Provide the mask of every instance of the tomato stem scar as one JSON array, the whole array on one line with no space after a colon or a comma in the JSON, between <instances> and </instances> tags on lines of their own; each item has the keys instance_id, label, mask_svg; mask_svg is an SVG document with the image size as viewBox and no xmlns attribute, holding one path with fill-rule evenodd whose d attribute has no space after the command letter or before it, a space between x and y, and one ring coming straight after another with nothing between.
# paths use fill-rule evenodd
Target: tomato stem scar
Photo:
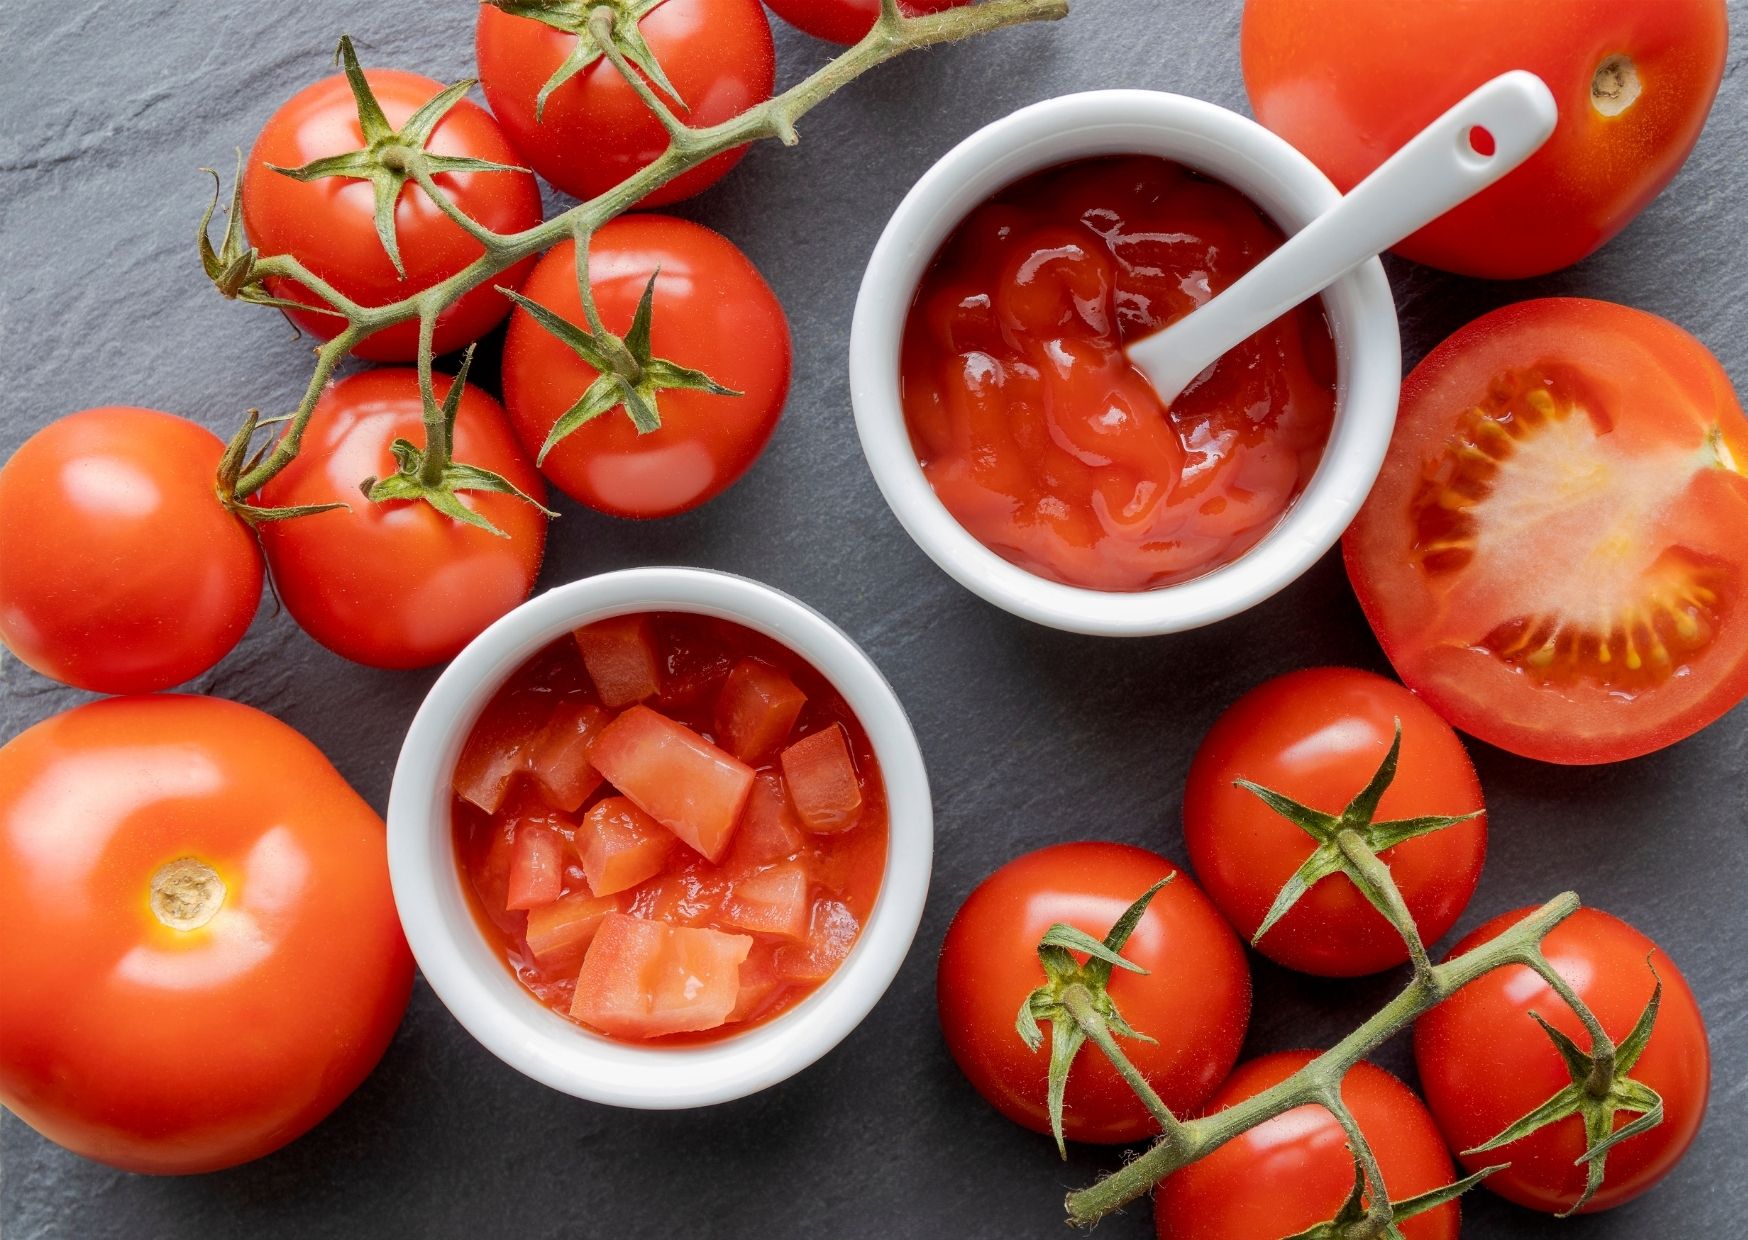
<instances>
[{"instance_id":1,"label":"tomato stem scar","mask_svg":"<svg viewBox=\"0 0 1748 1240\"><path fill-rule=\"evenodd\" d=\"M214 868L196 857L181 857L162 866L151 878L149 902L153 913L164 926L177 931L192 931L207 925L222 908L228 892L227 886Z\"/></svg>"},{"instance_id":2,"label":"tomato stem scar","mask_svg":"<svg viewBox=\"0 0 1748 1240\"><path fill-rule=\"evenodd\" d=\"M1631 108L1642 92L1642 82L1635 64L1632 59L1624 54L1615 54L1604 59L1597 67L1591 85L1591 102L1594 109L1604 117L1615 118Z\"/></svg>"}]
</instances>

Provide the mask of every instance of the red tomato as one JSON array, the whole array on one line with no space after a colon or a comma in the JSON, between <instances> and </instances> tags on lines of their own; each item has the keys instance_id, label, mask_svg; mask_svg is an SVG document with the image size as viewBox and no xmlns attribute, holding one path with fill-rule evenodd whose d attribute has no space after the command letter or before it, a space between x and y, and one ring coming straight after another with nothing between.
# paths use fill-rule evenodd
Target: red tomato
<instances>
[{"instance_id":1,"label":"red tomato","mask_svg":"<svg viewBox=\"0 0 1748 1240\"><path fill-rule=\"evenodd\" d=\"M871 30L880 10L880 0L765 0L771 10L791 25L817 38L842 44L856 43ZM908 16L917 16L940 12L969 2L969 0L901 0L900 10Z\"/></svg>"},{"instance_id":2,"label":"red tomato","mask_svg":"<svg viewBox=\"0 0 1748 1240\"><path fill-rule=\"evenodd\" d=\"M267 122L248 159L243 176L243 219L249 242L265 255L291 255L344 295L368 307L395 302L433 286L476 260L484 250L409 180L395 204L395 230L406 276L397 272L375 229L374 188L367 180L327 177L300 183L267 165L291 168L360 149L365 145L355 102L344 75L335 75L310 85L287 101ZM433 179L471 219L499 233L516 233L540 223L543 211L535 177L521 171L439 172ZM443 309L435 330L435 352L445 354L477 340L504 318L510 305L494 286L517 287L533 263L525 259ZM438 122L425 149L432 154L472 158L513 165L521 162L488 112L463 99ZM366 71L367 79L388 122L398 129L444 85L419 74L379 69ZM369 336L354 351L363 358L408 362L417 356L418 322L411 319ZM292 311L293 322L321 340L337 335L346 321L331 314ZM267 286L276 296L323 305L294 281L275 278Z\"/></svg>"},{"instance_id":3,"label":"red tomato","mask_svg":"<svg viewBox=\"0 0 1748 1240\"><path fill-rule=\"evenodd\" d=\"M537 118L538 94L575 48L579 36L482 4L476 34L476 54L485 97L525 162L553 185L579 199L591 199L618 185L665 152L670 140L654 114L603 56L552 92ZM775 77L775 52L768 20L757 0L664 0L638 22L638 31L685 107L651 83L686 124L703 129L726 121L771 98ZM645 207L674 202L709 188L729 172L746 152L743 146L718 156L648 194Z\"/></svg>"},{"instance_id":4,"label":"red tomato","mask_svg":"<svg viewBox=\"0 0 1748 1240\"><path fill-rule=\"evenodd\" d=\"M180 417L141 408L105 407L68 415L31 436L0 471L0 639L24 663L43 674L87 690L105 693L150 692L182 683L212 667L236 645L257 611L263 574L260 554L248 529L219 504L213 488L224 446L210 431Z\"/></svg>"},{"instance_id":5,"label":"red tomato","mask_svg":"<svg viewBox=\"0 0 1748 1240\"><path fill-rule=\"evenodd\" d=\"M1601 1211L1635 1198L1664 1178L1682 1158L1701 1126L1710 1086L1710 1055L1705 1027L1696 1000L1680 972L1652 940L1606 912L1582 908L1553 930L1542 943L1546 959L1596 1015L1606 1033L1618 1043L1632 1030L1661 979L1661 1007L1649 1042L1628 1075L1659 1093L1666 1107L1663 1123L1612 1148L1606 1155L1604 1184L1581 1212ZM1511 966L1493 971L1463 988L1416 1023L1414 1042L1417 1069L1427 1101L1448 1143L1460 1151L1489 1141L1573 1082L1559 1051L1529 1014L1534 1012L1588 1051L1591 1043L1575 1013L1527 967ZM1585 1185L1586 1169L1574 1163L1586 1150L1582 1120L1571 1115L1507 1146L1461 1159L1470 1170L1509 1161L1509 1166L1483 1183L1513 1202L1550 1213L1570 1209ZM1457 956L1495 937L1533 911L1525 908L1496 918L1474 931L1452 950ZM1636 1117L1623 1112L1615 1117L1617 1130Z\"/></svg>"},{"instance_id":6,"label":"red tomato","mask_svg":"<svg viewBox=\"0 0 1748 1240\"><path fill-rule=\"evenodd\" d=\"M1343 541L1348 572L1372 627L1403 681L1453 724L1484 741L1526 756L1564 763L1614 762L1672 744L1716 719L1748 693L1748 549L1748 426L1727 374L1698 341L1663 318L1601 301L1550 299L1514 304L1478 319L1436 348L1406 380L1395 436L1377 485Z\"/></svg>"},{"instance_id":7,"label":"red tomato","mask_svg":"<svg viewBox=\"0 0 1748 1240\"><path fill-rule=\"evenodd\" d=\"M192 1174L241 1163L276 1150L320 1121L362 1081L388 1046L410 994L412 966L392 902L381 821L313 746L287 726L252 708L211 698L160 696L99 700L38 723L0 749L0 898L17 928L0 960L0 1102L44 1135L80 1155L131 1171Z\"/></svg>"},{"instance_id":8,"label":"red tomato","mask_svg":"<svg viewBox=\"0 0 1748 1240\"><path fill-rule=\"evenodd\" d=\"M1126 342L1154 333L1229 286L1280 245L1281 232L1262 210L1235 189L1155 157L1121 156L1082 160L1038 173L1003 189L958 224L924 275L907 319L902 357L904 411L913 449L936 496L968 532L996 553L1041 577L1085 588L1135 592L1195 577L1241 555L1269 531L1315 471L1329 434L1335 401L1334 344L1318 301L1296 308L1225 356L1167 408L1123 351Z\"/></svg>"},{"instance_id":9,"label":"red tomato","mask_svg":"<svg viewBox=\"0 0 1748 1240\"><path fill-rule=\"evenodd\" d=\"M1153 1194L1156 1231L1160 1240L1277 1240L1332 1220L1352 1191L1356 1171L1344 1131L1331 1113L1315 1104L1292 1109L1249 1131L1162 1181ZM1448 1185L1456 1178L1441 1136L1424 1104L1404 1085L1385 1070L1360 1061L1342 1078L1342 1097L1372 1147L1390 1198L1398 1202ZM1209 1113L1238 1104L1283 1081L1315 1058L1313 1051L1291 1051L1267 1055L1240 1065L1204 1108ZM1461 1207L1452 1201L1399 1224L1405 1240L1457 1240Z\"/></svg>"},{"instance_id":10,"label":"red tomato","mask_svg":"<svg viewBox=\"0 0 1748 1240\"><path fill-rule=\"evenodd\" d=\"M1461 743L1449 726L1413 694L1391 680L1353 669L1319 668L1289 674L1264 683L1229 708L1205 737L1188 774L1183 813L1185 839L1194 871L1227 920L1250 942L1282 888L1314 851L1316 840L1233 781L1245 779L1335 817L1369 783L1390 747L1398 720L1403 730L1397 774L1378 806L1375 821L1467 814L1483 807L1481 787ZM1258 950L1289 968L1324 976L1358 976L1399 965L1409 958L1401 937L1344 874L1335 873L1314 884L1262 939ZM1442 938L1466 907L1479 878L1487 846L1484 816L1405 841L1380 852L1426 943Z\"/></svg>"},{"instance_id":11,"label":"red tomato","mask_svg":"<svg viewBox=\"0 0 1748 1240\"><path fill-rule=\"evenodd\" d=\"M1149 905L1122 955L1150 973L1115 972L1108 990L1120 1013L1138 1031L1158 1039L1158 1045L1120 1039L1123 1050L1174 1112L1183 1116L1198 1107L1231 1070L1245 1032L1250 1004L1250 974L1241 945L1191 878L1154 853L1117 843L1076 842L1043 848L1006 863L971 893L950 926L939 962L937 997L944 1034L953 1057L980 1093L1005 1116L1037 1132L1049 1132L1046 1091L1048 1044L1034 1054L1014 1030L1021 1002L1046 979L1037 958L1038 941L1052 924L1062 921L1101 939L1132 902L1158 878L1175 875ZM1158 1131L1142 1103L1089 1042L1073 1065L1067 1081L1063 1129L1070 1140L1112 1143L1138 1141Z\"/></svg>"},{"instance_id":12,"label":"red tomato","mask_svg":"<svg viewBox=\"0 0 1748 1240\"><path fill-rule=\"evenodd\" d=\"M531 504L511 494L459 492L460 502L493 522L508 538L446 517L422 501L367 502L359 492L361 482L395 472L391 443L399 437L423 444L423 408L414 369L367 370L347 378L325 391L305 431L300 455L259 493L263 505L282 506L345 502L350 508L265 524L261 538L279 597L300 626L325 647L358 663L385 668L416 668L449 659L485 627L530 596L545 547L547 518ZM546 491L513 434L498 403L471 385L462 395L454 433L453 459L497 472L538 500ZM452 379L438 374L434 387L440 401L447 395Z\"/></svg>"},{"instance_id":13,"label":"red tomato","mask_svg":"<svg viewBox=\"0 0 1748 1240\"><path fill-rule=\"evenodd\" d=\"M1725 65L1728 36L1725 0L1566 0L1559 4L1525 5L1515 0L1403 3L1399 0L1247 0L1241 48L1246 85L1257 118L1305 152L1345 192L1469 91L1508 69L1531 69L1547 82L1559 104L1560 122L1552 138L1519 168L1395 247L1404 256L1452 271L1497 278L1531 277L1575 263L1615 235L1670 182L1694 146L1717 91Z\"/></svg>"},{"instance_id":14,"label":"red tomato","mask_svg":"<svg viewBox=\"0 0 1748 1240\"><path fill-rule=\"evenodd\" d=\"M590 281L602 317L609 331L627 332L645 287L659 266L653 310L653 355L704 373L740 396L671 389L659 393L661 428L642 435L620 407L585 424L555 447L541 467L548 478L573 499L604 512L636 518L672 515L700 505L733 484L754 462L775 428L789 389L791 342L783 309L756 269L731 242L704 227L664 215L632 215L613 220L595 234L590 249ZM522 311L511 317L503 364L504 399L525 446L536 453L559 418L581 397L599 373ZM568 241L548 251L522 290L525 295L587 330L575 279L574 246Z\"/></svg>"}]
</instances>

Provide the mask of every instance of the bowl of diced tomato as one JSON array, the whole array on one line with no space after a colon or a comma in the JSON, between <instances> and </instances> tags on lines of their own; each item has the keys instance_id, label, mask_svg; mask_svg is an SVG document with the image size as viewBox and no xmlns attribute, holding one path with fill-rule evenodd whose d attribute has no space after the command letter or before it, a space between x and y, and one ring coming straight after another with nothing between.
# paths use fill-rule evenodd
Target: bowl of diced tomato
<instances>
[{"instance_id":1,"label":"bowl of diced tomato","mask_svg":"<svg viewBox=\"0 0 1748 1240\"><path fill-rule=\"evenodd\" d=\"M897 697L863 650L821 614L771 587L730 574L687 568L638 568L575 581L529 601L480 634L437 680L411 726L397 765L388 815L390 867L398 911L421 971L444 1004L485 1047L528 1076L577 1097L635 1108L672 1109L729 1101L782 1081L822 1057L872 1010L899 969L920 921L932 862L933 816L921 753Z\"/></svg>"}]
</instances>

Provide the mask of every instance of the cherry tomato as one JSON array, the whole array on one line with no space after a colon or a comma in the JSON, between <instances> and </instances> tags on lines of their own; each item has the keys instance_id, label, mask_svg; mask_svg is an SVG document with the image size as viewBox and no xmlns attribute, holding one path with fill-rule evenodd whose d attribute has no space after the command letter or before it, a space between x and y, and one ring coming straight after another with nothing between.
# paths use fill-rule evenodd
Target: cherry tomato
<instances>
[{"instance_id":1,"label":"cherry tomato","mask_svg":"<svg viewBox=\"0 0 1748 1240\"><path fill-rule=\"evenodd\" d=\"M391 898L382 822L308 741L268 715L239 704L205 697L152 696L99 700L39 723L0 748L0 897L14 928L0 962L0 1102L48 1138L86 1157L131 1171L176 1174L216 1170L268 1154L310 1129L352 1092L380 1058L398 1025L410 993L412 965Z\"/></svg>"},{"instance_id":2,"label":"cherry tomato","mask_svg":"<svg viewBox=\"0 0 1748 1240\"><path fill-rule=\"evenodd\" d=\"M950 1053L980 1093L1005 1116L1037 1132L1050 1131L1046 1099L1048 1044L1032 1053L1014 1030L1021 1002L1045 980L1037 955L1038 941L1053 923L1064 922L1101 939L1135 899L1160 877L1174 875L1146 910L1122 954L1149 972L1144 976L1117 969L1108 992L1131 1027L1158 1040L1156 1045L1123 1038L1122 1049L1177 1114L1193 1112L1226 1076L1236 1059L1248 1020L1251 982L1242 946L1189 876L1156 854L1115 842L1074 842L1040 849L1005 864L972 892L950 925L939 963L936 998ZM1063 1128L1068 1139L1108 1143L1136 1142L1158 1131L1142 1103L1090 1043L1072 1065L1066 1088Z\"/></svg>"},{"instance_id":3,"label":"cherry tomato","mask_svg":"<svg viewBox=\"0 0 1748 1240\"><path fill-rule=\"evenodd\" d=\"M1163 1180L1154 1193L1155 1229L1160 1240L1279 1240L1333 1219L1353 1189L1355 1165L1341 1124L1324 1108L1310 1104L1284 1112ZM1342 1080L1341 1095L1372 1147L1388 1193L1397 1202L1449 1185L1454 1179L1450 1156L1427 1108L1404 1084L1382 1069L1361 1061ZM1310 1050L1270 1054L1240 1065L1203 1108L1208 1114L1240 1103L1283 1081L1316 1058ZM1457 1240L1461 1207L1453 1201L1399 1224L1405 1240Z\"/></svg>"},{"instance_id":4,"label":"cherry tomato","mask_svg":"<svg viewBox=\"0 0 1748 1240\"><path fill-rule=\"evenodd\" d=\"M703 373L740 396L668 388L658 394L661 428L641 435L622 406L594 419L560 442L545 460L541 471L569 496L599 511L630 517L659 517L686 511L718 495L750 468L774 430L787 394L791 367L790 336L782 307L750 261L728 240L699 225L662 215L618 217L594 234L590 250L590 282L606 328L621 335L629 329L646 284L659 267L653 306L652 354ZM584 393L599 373L524 311L512 316L502 365L505 401L523 444L536 453L556 422ZM587 331L575 278L574 246L566 241L544 256L522 292Z\"/></svg>"},{"instance_id":5,"label":"cherry tomato","mask_svg":"<svg viewBox=\"0 0 1748 1240\"><path fill-rule=\"evenodd\" d=\"M322 645L352 661L383 668L416 668L449 659L485 627L530 596L543 557L547 520L533 505L509 493L457 492L460 502L496 525L507 538L444 516L422 500L369 502L359 494L363 481L392 474L397 467L389 446L398 438L423 443L423 409L414 368L362 371L326 390L307 425L300 453L259 495L263 506L287 506L344 502L348 508L264 524L261 538L280 599L299 625ZM470 384L462 395L454 432L453 459L498 473L538 501L545 498L544 484L523 454L498 402ZM437 374L434 387L441 401L454 380Z\"/></svg>"},{"instance_id":6,"label":"cherry tomato","mask_svg":"<svg viewBox=\"0 0 1748 1240\"><path fill-rule=\"evenodd\" d=\"M1568 763L1612 762L1662 748L1704 727L1748 694L1748 548L1748 425L1728 377L1704 346L1678 327L1651 314L1592 300L1548 299L1507 306L1463 328L1433 351L1405 381L1395 436L1378 483L1343 541L1348 571L1369 621L1403 681L1456 727L1525 757Z\"/></svg>"},{"instance_id":7,"label":"cherry tomato","mask_svg":"<svg viewBox=\"0 0 1748 1240\"><path fill-rule=\"evenodd\" d=\"M1184 802L1184 837L1195 872L1224 915L1246 941L1251 940L1281 890L1317 847L1315 839L1234 781L1247 780L1336 817L1373 777L1388 752L1399 720L1403 736L1398 769L1373 818L1378 821L1467 814L1483 807L1481 787L1461 743L1448 725L1404 687L1371 673L1345 668L1317 668L1281 676L1252 691L1228 709L1203 740L1189 771ZM1409 958L1400 936L1344 874L1334 873L1314 884L1264 936L1258 950L1287 967L1324 976L1358 976L1399 965ZM1447 933L1467 905L1479 878L1487 846L1484 816L1407 840L1380 852L1426 943Z\"/></svg>"},{"instance_id":8,"label":"cherry tomato","mask_svg":"<svg viewBox=\"0 0 1748 1240\"><path fill-rule=\"evenodd\" d=\"M669 138L654 114L604 56L597 59L551 93L537 117L538 94L571 53L579 36L482 4L476 32L476 54L486 99L526 163L554 186L579 199L590 199L610 190L659 157L668 148ZM758 0L664 0L637 22L639 32L684 107L654 83L650 84L689 126L704 128L724 122L770 99L775 81L775 51L768 20ZM721 154L653 191L642 200L645 207L671 203L701 192L724 177L744 155L744 146Z\"/></svg>"},{"instance_id":9,"label":"cherry tomato","mask_svg":"<svg viewBox=\"0 0 1748 1240\"><path fill-rule=\"evenodd\" d=\"M222 507L213 488L224 446L213 433L183 418L147 409L107 406L68 415L33 435L0 470L0 639L27 666L76 687L103 693L149 692L180 684L214 665L235 646L257 611L262 583L261 557L247 528Z\"/></svg>"},{"instance_id":10,"label":"cherry tomato","mask_svg":"<svg viewBox=\"0 0 1748 1240\"><path fill-rule=\"evenodd\" d=\"M846 45L857 42L871 30L880 11L880 0L766 0L768 7L787 23L817 38ZM969 2L969 0L901 0L900 10L908 16L918 16L940 12Z\"/></svg>"},{"instance_id":11,"label":"cherry tomato","mask_svg":"<svg viewBox=\"0 0 1748 1240\"><path fill-rule=\"evenodd\" d=\"M409 180L395 205L395 231L406 276L398 274L375 228L374 187L366 180L326 177L301 183L267 165L291 168L363 148L364 139L354 98L343 74L316 82L290 98L266 123L248 159L243 176L242 216L250 242L265 255L290 254L344 295L368 307L400 301L442 281L478 258L484 250ZM519 232L541 222L542 210L537 181L523 171L440 172L434 179L462 211L481 225L501 233ZM494 277L441 311L433 344L439 355L475 342L504 318L510 305L494 286L517 287L533 263L529 258ZM430 154L473 158L511 165L522 163L489 113L474 103L462 99L437 124L426 147ZM444 88L440 82L417 74L377 68L365 74L388 122L397 129ZM371 334L353 352L378 361L408 361L417 357L418 321L410 320ZM290 312L294 323L322 340L339 334L346 322L330 313ZM267 288L277 296L323 305L293 280L269 279Z\"/></svg>"},{"instance_id":12,"label":"cherry tomato","mask_svg":"<svg viewBox=\"0 0 1748 1240\"><path fill-rule=\"evenodd\" d=\"M1696 1000L1681 973L1653 941L1619 919L1598 910L1580 909L1546 936L1542 952L1617 1043L1628 1037L1661 979L1661 1005L1648 1044L1628 1075L1661 1095L1666 1113L1661 1124L1608 1150L1602 1187L1580 1212L1602 1211L1637 1197L1668 1175L1689 1148L1702 1122L1710 1086L1710 1057L1706 1031ZM1534 1012L1589 1052L1590 1040L1574 1011L1526 966L1511 966L1491 972L1464 987L1416 1023L1414 1042L1417 1069L1428 1104L1451 1148L1465 1150L1489 1141L1573 1082L1553 1042L1531 1017ZM1578 1199L1586 1181L1586 1169L1575 1162L1586 1150L1582 1120L1575 1114L1503 1147L1460 1159L1469 1170L1510 1162L1483 1184L1513 1202L1547 1212L1567 1211ZM1451 954L1460 955L1500 934L1533 910L1522 909L1493 919L1462 940ZM1615 1117L1616 1130L1637 1117L1624 1111Z\"/></svg>"},{"instance_id":13,"label":"cherry tomato","mask_svg":"<svg viewBox=\"0 0 1748 1240\"><path fill-rule=\"evenodd\" d=\"M1691 152L1714 100L1725 65L1728 37L1725 0L1567 0L1559 4L1525 5L1515 0L1409 3L1398 0L1248 0L1243 17L1242 51L1245 82L1257 118L1305 152L1345 192L1469 91L1508 69L1531 69L1550 86L1559 105L1560 121L1551 139L1518 169L1394 247L1401 255L1448 270L1496 278L1531 277L1575 263L1615 235L1666 186Z\"/></svg>"}]
</instances>

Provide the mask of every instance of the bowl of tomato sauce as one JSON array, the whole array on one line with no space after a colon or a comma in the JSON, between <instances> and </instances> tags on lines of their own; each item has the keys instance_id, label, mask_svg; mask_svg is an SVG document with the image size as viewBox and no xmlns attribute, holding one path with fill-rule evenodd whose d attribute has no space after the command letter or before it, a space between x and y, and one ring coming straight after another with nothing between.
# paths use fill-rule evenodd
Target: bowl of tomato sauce
<instances>
[{"instance_id":1,"label":"bowl of tomato sauce","mask_svg":"<svg viewBox=\"0 0 1748 1240\"><path fill-rule=\"evenodd\" d=\"M674 1109L728 1101L777 1083L822 1057L870 1012L896 974L919 925L932 862L932 808L921 754L899 701L867 655L821 614L771 587L730 574L689 568L637 568L570 582L526 603L483 632L441 675L415 717L397 763L388 816L390 868L398 910L418 964L439 998L483 1045L526 1075L574 1096L633 1108Z\"/></svg>"},{"instance_id":2,"label":"bowl of tomato sauce","mask_svg":"<svg viewBox=\"0 0 1748 1240\"><path fill-rule=\"evenodd\" d=\"M1374 258L1212 364L1171 403L1161 401L1122 350L1207 302L1339 199L1338 191L1304 155L1254 121L1205 101L1149 91L1111 90L1056 98L1021 110L973 134L927 172L899 205L871 257L855 311L850 354L852 396L863 449L879 487L902 525L940 567L986 600L1029 619L1066 630L1111 636L1178 632L1234 615L1281 590L1334 545L1377 477L1393 426L1400 378L1400 336L1383 266Z\"/></svg>"}]
</instances>

